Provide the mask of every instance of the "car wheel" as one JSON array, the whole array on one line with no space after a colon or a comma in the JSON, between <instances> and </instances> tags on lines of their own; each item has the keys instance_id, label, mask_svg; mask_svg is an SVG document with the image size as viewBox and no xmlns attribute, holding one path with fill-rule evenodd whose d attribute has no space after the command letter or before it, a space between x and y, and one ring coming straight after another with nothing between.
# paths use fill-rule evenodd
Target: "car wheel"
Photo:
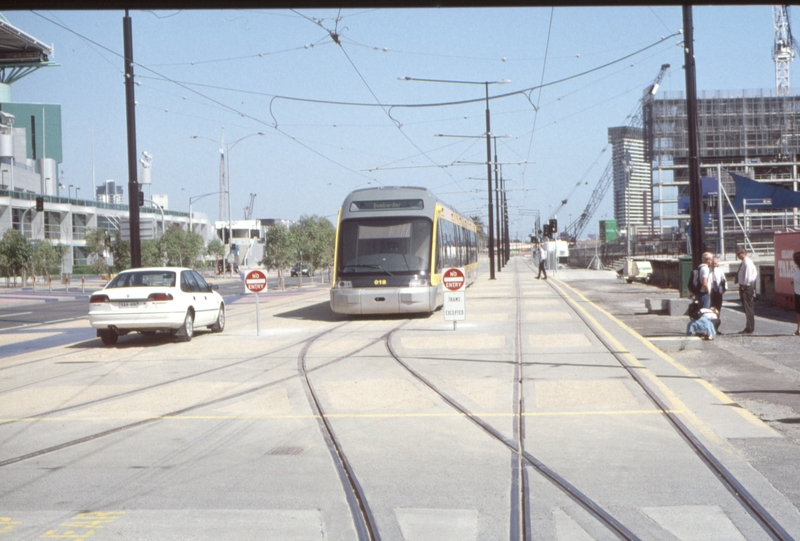
<instances>
[{"instance_id":1,"label":"car wheel","mask_svg":"<svg viewBox=\"0 0 800 541\"><path fill-rule=\"evenodd\" d=\"M191 311L187 311L184 321L183 325L179 328L175 334L179 342L187 342L191 340L193 336L193 315Z\"/></svg>"},{"instance_id":2,"label":"car wheel","mask_svg":"<svg viewBox=\"0 0 800 541\"><path fill-rule=\"evenodd\" d=\"M219 310L218 316L216 322L210 327L212 332L218 333L223 331L225 326L225 308L221 303Z\"/></svg>"},{"instance_id":3,"label":"car wheel","mask_svg":"<svg viewBox=\"0 0 800 541\"><path fill-rule=\"evenodd\" d=\"M118 338L118 334L112 330L104 330L99 332L103 345L113 345L117 343Z\"/></svg>"}]
</instances>

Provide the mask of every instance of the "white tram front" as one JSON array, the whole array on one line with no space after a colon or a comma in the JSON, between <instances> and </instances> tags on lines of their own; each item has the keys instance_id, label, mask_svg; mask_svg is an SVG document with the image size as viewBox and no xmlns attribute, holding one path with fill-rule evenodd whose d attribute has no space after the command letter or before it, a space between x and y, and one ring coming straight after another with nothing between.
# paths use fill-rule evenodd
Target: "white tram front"
<instances>
[{"instance_id":1,"label":"white tram front","mask_svg":"<svg viewBox=\"0 0 800 541\"><path fill-rule=\"evenodd\" d=\"M381 187L354 191L346 198L340 211L336 240L334 273L330 301L333 312L347 314L370 314L432 312L442 305L441 272L446 267L464 267L467 272L467 283L474 281L477 271L477 238L474 224L444 205L427 189L411 187Z\"/></svg>"}]
</instances>

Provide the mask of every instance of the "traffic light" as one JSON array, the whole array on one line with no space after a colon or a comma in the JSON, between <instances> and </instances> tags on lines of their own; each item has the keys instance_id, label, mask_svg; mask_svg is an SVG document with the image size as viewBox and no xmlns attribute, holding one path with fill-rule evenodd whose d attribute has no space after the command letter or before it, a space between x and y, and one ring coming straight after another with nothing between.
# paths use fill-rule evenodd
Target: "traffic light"
<instances>
[{"instance_id":1,"label":"traffic light","mask_svg":"<svg viewBox=\"0 0 800 541\"><path fill-rule=\"evenodd\" d=\"M43 197L36 197L35 201L36 205L35 209L36 209L37 212L40 212L44 210L44 201Z\"/></svg>"},{"instance_id":2,"label":"traffic light","mask_svg":"<svg viewBox=\"0 0 800 541\"><path fill-rule=\"evenodd\" d=\"M549 240L551 239L552 233L552 229L550 224L548 223L547 223L543 225L543 238Z\"/></svg>"},{"instance_id":3,"label":"traffic light","mask_svg":"<svg viewBox=\"0 0 800 541\"><path fill-rule=\"evenodd\" d=\"M138 202L140 207L143 206L144 206L144 195L142 191L139 191L138 194Z\"/></svg>"},{"instance_id":4,"label":"traffic light","mask_svg":"<svg viewBox=\"0 0 800 541\"><path fill-rule=\"evenodd\" d=\"M557 220L554 218L549 220L549 224L550 226L551 232L553 235L557 235L558 233Z\"/></svg>"}]
</instances>

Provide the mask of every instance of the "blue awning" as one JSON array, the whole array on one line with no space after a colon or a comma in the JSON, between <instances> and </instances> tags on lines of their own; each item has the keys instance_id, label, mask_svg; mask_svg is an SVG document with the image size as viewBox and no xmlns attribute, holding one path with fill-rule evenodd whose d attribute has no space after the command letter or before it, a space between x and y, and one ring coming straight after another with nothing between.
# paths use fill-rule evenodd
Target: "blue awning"
<instances>
[{"instance_id":1,"label":"blue awning","mask_svg":"<svg viewBox=\"0 0 800 541\"><path fill-rule=\"evenodd\" d=\"M794 208L800 208L800 192L793 191L773 184L763 183L730 172L736 186L736 194L732 202L736 212L743 212L743 201L747 198L747 207L763 210Z\"/></svg>"}]
</instances>

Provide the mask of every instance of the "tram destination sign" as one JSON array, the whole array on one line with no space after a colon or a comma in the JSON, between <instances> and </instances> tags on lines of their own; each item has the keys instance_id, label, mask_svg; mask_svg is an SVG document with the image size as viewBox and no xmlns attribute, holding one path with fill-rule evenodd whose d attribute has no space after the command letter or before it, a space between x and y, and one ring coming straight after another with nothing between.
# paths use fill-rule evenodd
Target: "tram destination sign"
<instances>
[{"instance_id":1,"label":"tram destination sign","mask_svg":"<svg viewBox=\"0 0 800 541\"><path fill-rule=\"evenodd\" d=\"M257 270L252 270L247 273L244 281L246 291L254 293L259 293L267 288L267 278L264 272Z\"/></svg>"}]
</instances>

